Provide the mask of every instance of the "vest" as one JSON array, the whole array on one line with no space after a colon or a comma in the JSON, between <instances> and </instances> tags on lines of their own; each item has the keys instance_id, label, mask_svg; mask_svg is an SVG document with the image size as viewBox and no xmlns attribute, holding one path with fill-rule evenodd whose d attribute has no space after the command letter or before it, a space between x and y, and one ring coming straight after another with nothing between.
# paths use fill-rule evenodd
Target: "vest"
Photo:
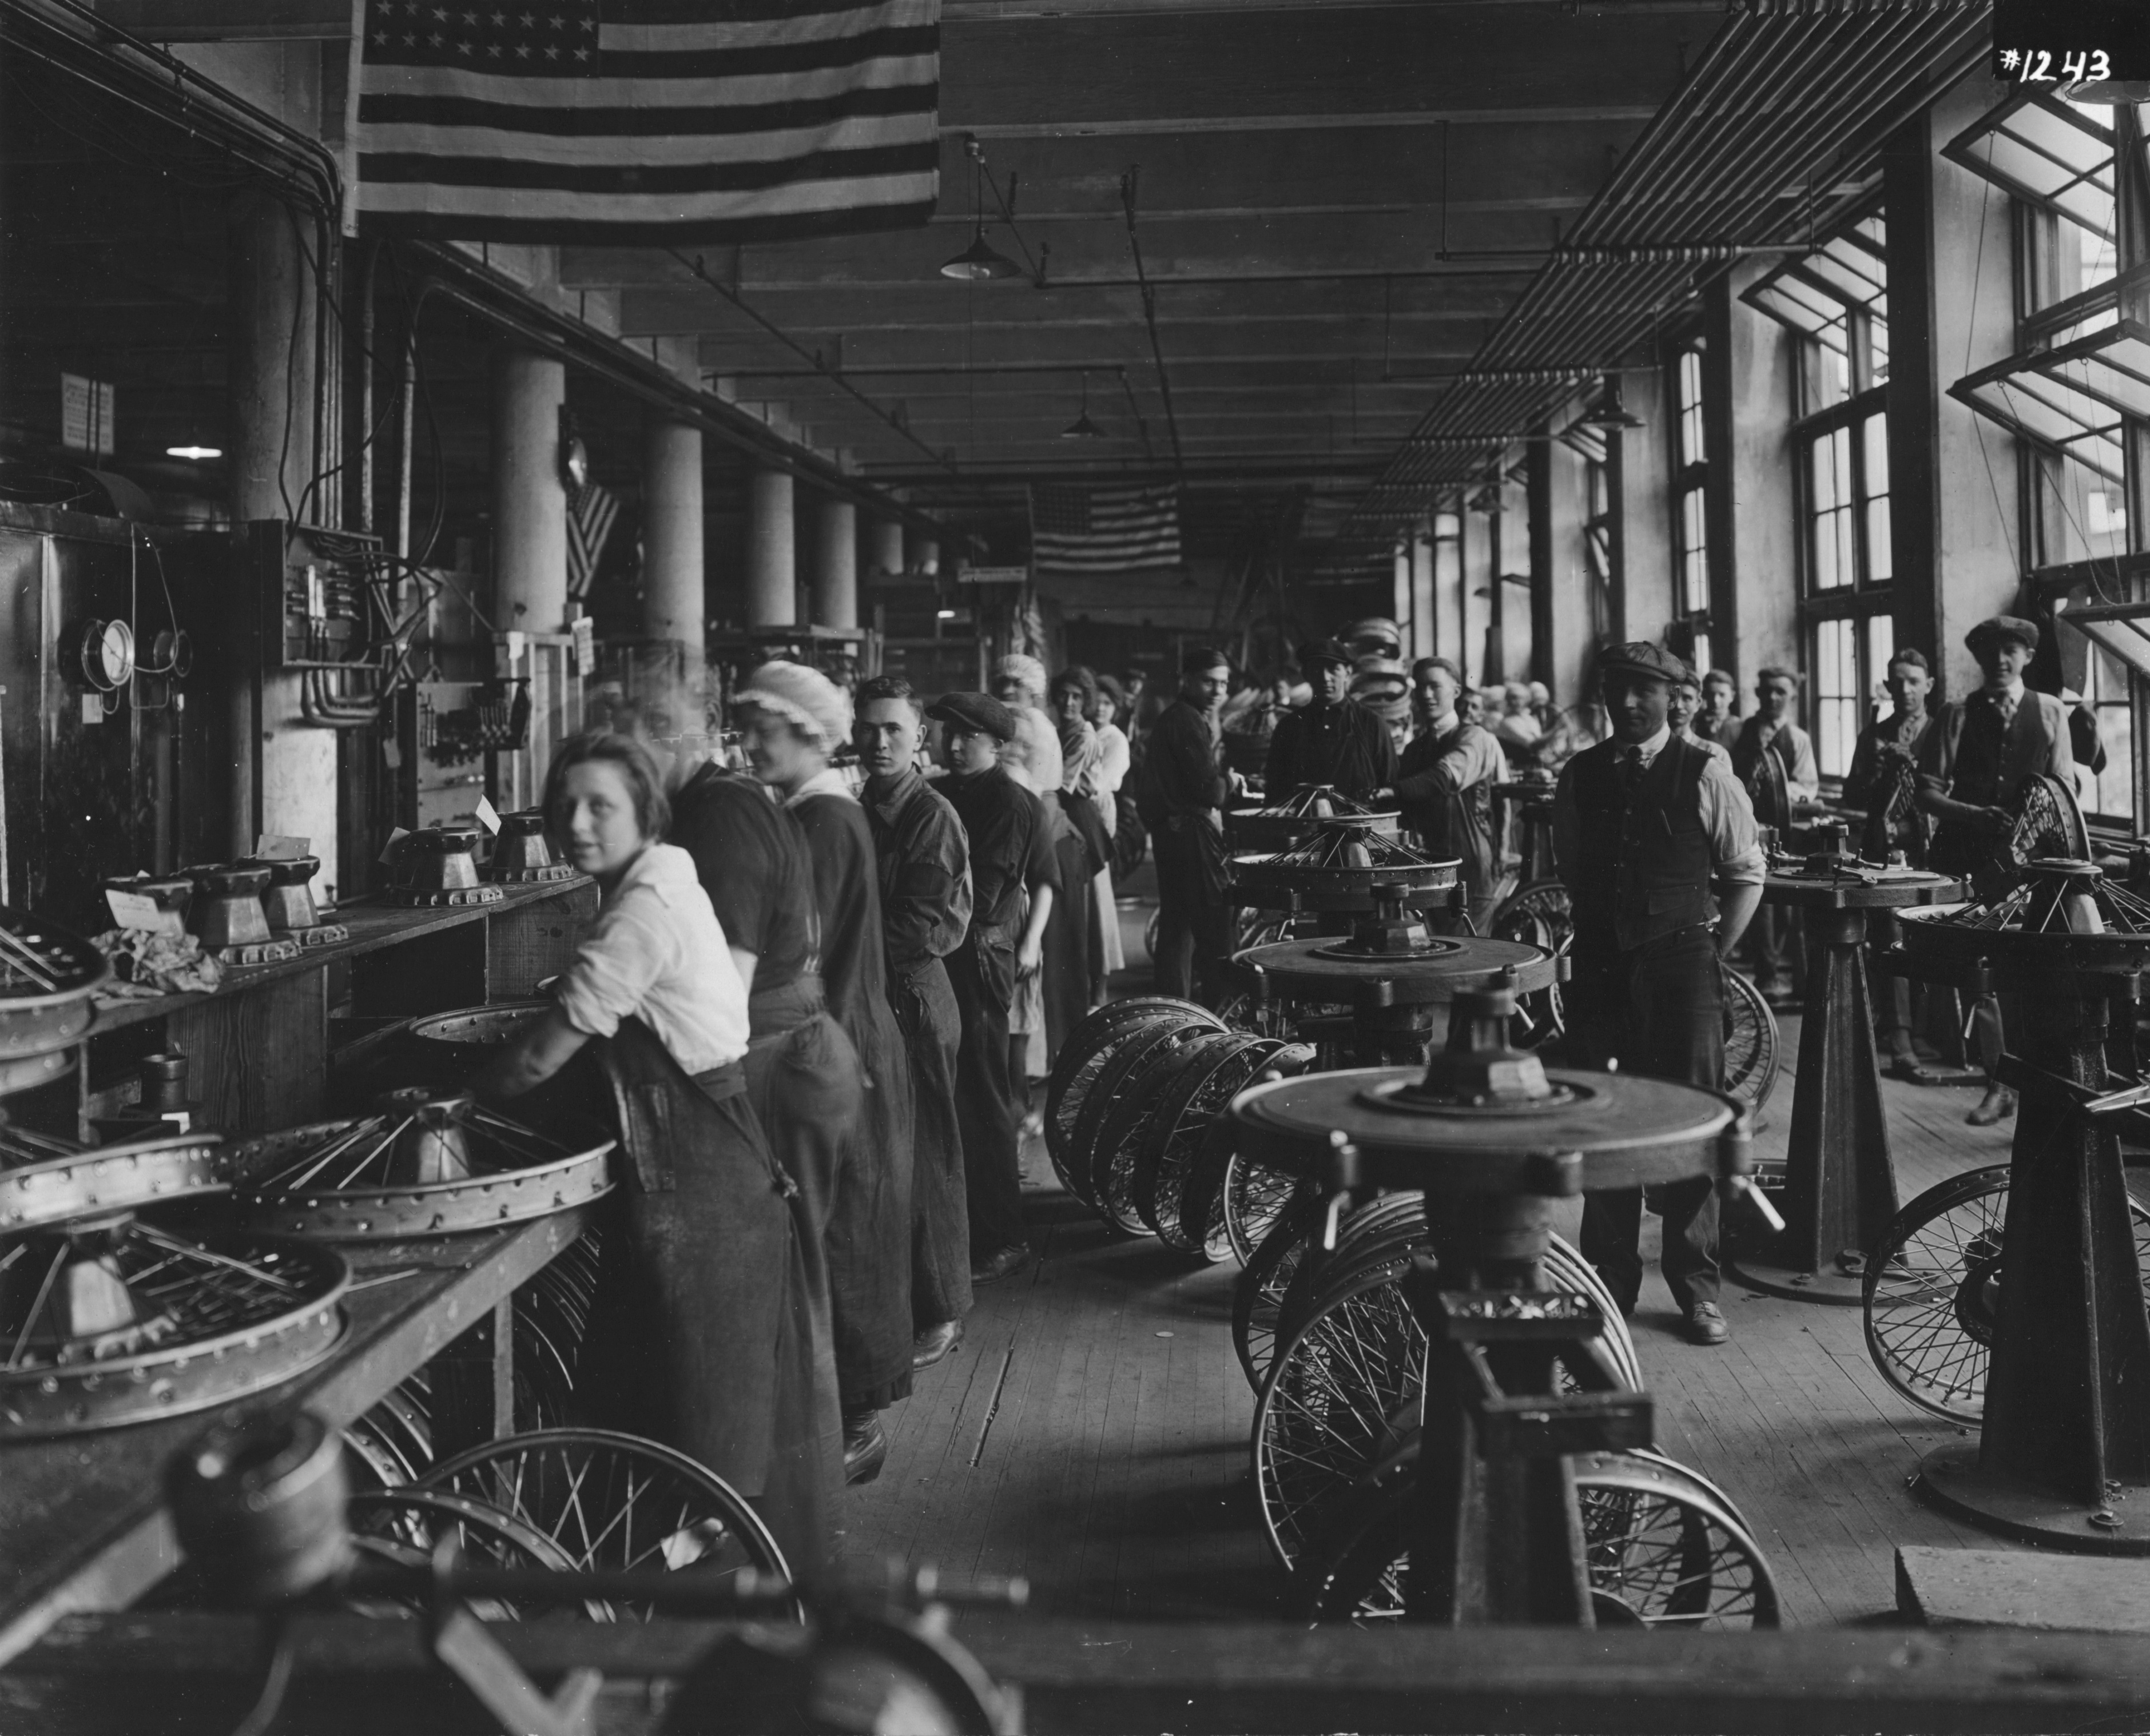
<instances>
[{"instance_id":1,"label":"vest","mask_svg":"<svg viewBox=\"0 0 2150 1736\"><path fill-rule=\"evenodd\" d=\"M1628 950L1681 930L1707 923L1712 918L1710 840L1702 824L1698 789L1710 757L1703 748L1672 737L1623 803L1620 787L1620 760L1625 745L1612 741L1587 751L1572 761L1571 774L1579 826L1577 884L1571 893L1577 951Z\"/></svg>"}]
</instances>

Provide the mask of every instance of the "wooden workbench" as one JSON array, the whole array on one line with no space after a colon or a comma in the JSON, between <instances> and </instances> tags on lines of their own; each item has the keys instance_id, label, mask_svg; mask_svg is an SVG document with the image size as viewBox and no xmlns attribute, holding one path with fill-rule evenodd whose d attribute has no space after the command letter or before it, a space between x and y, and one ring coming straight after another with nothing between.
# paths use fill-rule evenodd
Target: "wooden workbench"
<instances>
[{"instance_id":1,"label":"wooden workbench","mask_svg":"<svg viewBox=\"0 0 2150 1736\"><path fill-rule=\"evenodd\" d=\"M237 1138L320 1119L326 1115L333 1053L331 1009L361 1027L423 1014L526 997L568 964L598 904L594 883L582 877L565 883L509 890L500 903L443 909L401 909L363 901L345 904L330 918L350 929L350 938L280 963L230 969L218 991L101 1001L68 1079L10 1103L10 1112L42 1130L88 1138L93 1117L117 1114L135 1099L137 1062L144 1054L175 1046L189 1056L189 1094L200 1104L199 1122Z\"/></svg>"},{"instance_id":2,"label":"wooden workbench","mask_svg":"<svg viewBox=\"0 0 2150 1736\"><path fill-rule=\"evenodd\" d=\"M0 1663L31 1645L63 1613L124 1609L179 1563L179 1551L162 1504L162 1472L169 1457L209 1427L217 1413L209 1411L59 1440L0 1444ZM329 1359L255 1402L310 1408L335 1427L346 1425L474 1327L485 1335L498 1392L512 1342L504 1316L511 1294L574 1240L588 1220L585 1207L487 1235L386 1245L367 1251L345 1304L350 1327ZM497 1411L490 1434L512 1428Z\"/></svg>"}]
</instances>

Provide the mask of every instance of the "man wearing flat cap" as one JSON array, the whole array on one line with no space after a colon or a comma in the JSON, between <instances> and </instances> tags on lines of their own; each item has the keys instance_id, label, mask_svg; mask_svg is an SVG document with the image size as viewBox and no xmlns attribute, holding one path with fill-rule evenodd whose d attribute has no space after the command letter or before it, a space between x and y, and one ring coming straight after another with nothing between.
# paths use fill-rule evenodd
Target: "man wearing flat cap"
<instances>
[{"instance_id":1,"label":"man wearing flat cap","mask_svg":"<svg viewBox=\"0 0 2150 1736\"><path fill-rule=\"evenodd\" d=\"M1001 762L1001 750L1018 735L1018 720L1008 706L985 693L955 692L926 707L926 717L941 722L950 774L936 786L961 820L968 840L972 914L962 942L945 961L962 1022L956 1078L956 1108L963 1152L973 1283L992 1282L1022 1269L1030 1254L1022 1205L1019 1145L1020 1105L1010 1071L1010 1016L1019 978L1037 970L1060 875L1037 797L1014 779ZM1027 919L1022 913L1025 890L1032 899Z\"/></svg>"},{"instance_id":2,"label":"man wearing flat cap","mask_svg":"<svg viewBox=\"0 0 2150 1736\"><path fill-rule=\"evenodd\" d=\"M1726 762L1671 731L1667 719L1673 683L1694 677L1683 661L1653 644L1626 643L1600 657L1599 669L1612 737L1576 754L1563 768L1553 801L1557 870L1571 893L1573 927L1567 1006L1569 1049L1583 1064L1721 1089L1724 1069L1722 958L1739 939L1759 903L1764 872L1750 800ZM1691 1342L1718 1345L1729 1335L1718 1305L1718 1210L1713 1181L1706 1176L1653 1189L1652 1200L1664 1218L1663 1271ZM1582 1247L1624 1311L1632 1311L1640 1295L1640 1189L1587 1195Z\"/></svg>"},{"instance_id":3,"label":"man wearing flat cap","mask_svg":"<svg viewBox=\"0 0 2150 1736\"><path fill-rule=\"evenodd\" d=\"M1158 993L1186 999L1195 995L1214 1007L1226 992L1225 969L1232 946L1232 910L1226 900L1227 868L1222 829L1222 808L1238 779L1226 766L1219 714L1230 681L1230 665L1215 648L1197 645L1184 652L1179 695L1161 714L1152 730L1140 772L1137 807L1153 840L1159 901L1158 954L1153 962L1155 986Z\"/></svg>"},{"instance_id":4,"label":"man wearing flat cap","mask_svg":"<svg viewBox=\"0 0 2150 1736\"><path fill-rule=\"evenodd\" d=\"M1785 831L1819 799L1819 772L1810 737L1791 716L1800 684L1796 672L1773 666L1760 670L1756 686L1757 711L1741 723L1728 744L1734 769L1749 793L1759 824ZM1754 922L1752 942L1756 987L1774 1006L1784 1005L1791 998L1790 962L1797 955L1802 928L1798 912L1775 906L1764 906Z\"/></svg>"},{"instance_id":5,"label":"man wearing flat cap","mask_svg":"<svg viewBox=\"0 0 2150 1736\"><path fill-rule=\"evenodd\" d=\"M1385 722L1349 697L1355 672L1351 654L1335 639L1323 639L1302 644L1297 655L1300 668L1314 690L1310 705L1279 720L1271 740L1265 767L1265 796L1271 803L1281 802L1303 785L1330 785L1355 801L1367 802L1395 782L1397 753Z\"/></svg>"},{"instance_id":6,"label":"man wearing flat cap","mask_svg":"<svg viewBox=\"0 0 2150 1736\"><path fill-rule=\"evenodd\" d=\"M1936 824L1927 860L1935 872L1966 875L1990 863L2014 828L2026 782L2039 773L2056 777L2072 788L2074 764L2067 707L2057 697L2026 689L2022 676L2040 641L2036 624L2016 617L1998 615L1972 627L1965 642L1982 671L1983 684L1964 699L1945 704L1918 745L1918 802ZM2015 1094L1991 1078L1984 1101L1967 1117L1974 1125L1990 1125L2013 1110Z\"/></svg>"}]
</instances>

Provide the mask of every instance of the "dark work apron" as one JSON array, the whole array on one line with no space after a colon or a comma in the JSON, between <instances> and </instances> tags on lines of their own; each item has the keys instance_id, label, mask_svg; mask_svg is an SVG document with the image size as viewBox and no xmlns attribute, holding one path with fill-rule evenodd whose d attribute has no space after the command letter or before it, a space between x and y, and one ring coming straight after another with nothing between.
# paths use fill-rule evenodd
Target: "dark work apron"
<instances>
[{"instance_id":1,"label":"dark work apron","mask_svg":"<svg viewBox=\"0 0 2150 1736\"><path fill-rule=\"evenodd\" d=\"M612 1092L622 1147L617 1235L607 1238L603 1279L581 1370L603 1420L675 1447L754 1499L796 1574L818 1571L827 1554L832 1497L841 1485L841 1436L817 1248L800 1193L774 1159L749 1100L745 1065L737 1063L691 1078L641 1021L630 1018L596 1049Z\"/></svg>"},{"instance_id":2,"label":"dark work apron","mask_svg":"<svg viewBox=\"0 0 2150 1736\"><path fill-rule=\"evenodd\" d=\"M961 1132L956 1113L956 1056L963 1026L945 962L932 958L908 973L890 970L891 1003L907 1058L912 1089L912 1166L911 1317L915 1331L964 1318L972 1306L969 1223Z\"/></svg>"}]
</instances>

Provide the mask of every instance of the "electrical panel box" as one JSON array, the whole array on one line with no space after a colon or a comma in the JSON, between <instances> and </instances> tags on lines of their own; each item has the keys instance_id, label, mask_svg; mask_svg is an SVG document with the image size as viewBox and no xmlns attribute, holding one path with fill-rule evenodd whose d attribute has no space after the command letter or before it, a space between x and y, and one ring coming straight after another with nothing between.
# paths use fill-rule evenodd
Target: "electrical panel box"
<instances>
[{"instance_id":1,"label":"electrical panel box","mask_svg":"<svg viewBox=\"0 0 2150 1736\"><path fill-rule=\"evenodd\" d=\"M262 603L261 639L263 665L265 669L348 669L375 666L384 618L376 600L376 588L387 581L390 569L380 537L265 520L247 525L244 555L253 568Z\"/></svg>"}]
</instances>

